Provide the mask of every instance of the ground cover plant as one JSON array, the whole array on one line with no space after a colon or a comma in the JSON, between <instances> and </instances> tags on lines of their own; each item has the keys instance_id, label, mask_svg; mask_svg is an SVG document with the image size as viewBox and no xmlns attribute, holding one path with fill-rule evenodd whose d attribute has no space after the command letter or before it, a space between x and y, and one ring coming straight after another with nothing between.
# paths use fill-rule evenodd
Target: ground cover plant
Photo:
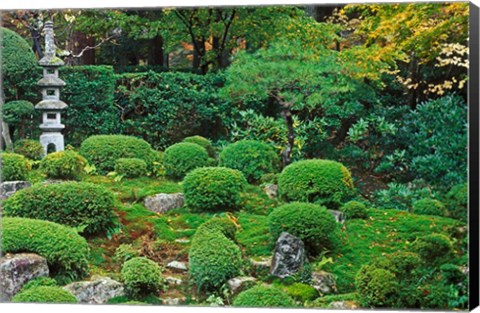
<instances>
[{"instance_id":1,"label":"ground cover plant","mask_svg":"<svg viewBox=\"0 0 480 313\"><path fill-rule=\"evenodd\" d=\"M1 150L1 181L25 188L2 194L2 251L11 254L30 252L45 257L50 274L26 282L12 298L12 302L78 302L64 287L69 283L108 277L122 285L125 293L104 300L108 304L302 308L467 310L468 306L469 264L467 214L468 204L467 161L468 3L424 3L238 7L150 10L66 10L1 12L6 27L0 29L7 43L1 53L5 73ZM39 141L38 82L42 72L37 60L43 56L44 31L36 28L48 19L54 19L57 57L65 62L58 75L67 84L60 89L60 99L70 106L62 112L65 151L44 151Z\"/></svg>"}]
</instances>

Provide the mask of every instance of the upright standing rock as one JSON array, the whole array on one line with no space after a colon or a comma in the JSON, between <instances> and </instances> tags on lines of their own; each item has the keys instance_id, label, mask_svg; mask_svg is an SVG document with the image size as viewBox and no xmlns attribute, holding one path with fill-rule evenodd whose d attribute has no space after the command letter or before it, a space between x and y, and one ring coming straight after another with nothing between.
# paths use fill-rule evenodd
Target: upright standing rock
<instances>
[{"instance_id":1,"label":"upright standing rock","mask_svg":"<svg viewBox=\"0 0 480 313\"><path fill-rule=\"evenodd\" d=\"M64 65L64 62L56 56L55 51L53 24L52 20L45 23L45 56L39 61L39 65L43 67L43 78L36 84L40 87L42 95L42 101L35 106L36 109L42 112L42 119L43 123L40 126L43 132L40 138L40 142L44 148L45 154L49 151L64 151L64 138L61 131L65 127L61 122L61 111L69 106L60 99L60 88L66 84L58 76L58 68Z\"/></svg>"},{"instance_id":2,"label":"upright standing rock","mask_svg":"<svg viewBox=\"0 0 480 313\"><path fill-rule=\"evenodd\" d=\"M282 232L277 241L275 250L274 254L270 273L275 276L282 278L292 275L302 268L305 260L305 251L304 244L302 240L286 232Z\"/></svg>"}]
</instances>

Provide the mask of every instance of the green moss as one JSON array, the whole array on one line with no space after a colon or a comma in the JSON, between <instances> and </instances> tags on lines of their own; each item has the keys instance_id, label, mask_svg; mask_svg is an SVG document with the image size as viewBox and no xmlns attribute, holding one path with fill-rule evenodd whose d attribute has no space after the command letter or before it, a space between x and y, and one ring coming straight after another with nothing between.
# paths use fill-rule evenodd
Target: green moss
<instances>
[{"instance_id":1,"label":"green moss","mask_svg":"<svg viewBox=\"0 0 480 313\"><path fill-rule=\"evenodd\" d=\"M301 283L295 283L291 285L284 288L287 294L293 298L294 299L302 303L313 300L319 296L319 295L316 289L309 285Z\"/></svg>"},{"instance_id":2,"label":"green moss","mask_svg":"<svg viewBox=\"0 0 480 313\"><path fill-rule=\"evenodd\" d=\"M274 248L269 229L269 221L267 216L250 214L242 212L238 216L238 223L240 224L240 228L237 233L237 240L244 250L247 255L252 256L269 256Z\"/></svg>"}]
</instances>

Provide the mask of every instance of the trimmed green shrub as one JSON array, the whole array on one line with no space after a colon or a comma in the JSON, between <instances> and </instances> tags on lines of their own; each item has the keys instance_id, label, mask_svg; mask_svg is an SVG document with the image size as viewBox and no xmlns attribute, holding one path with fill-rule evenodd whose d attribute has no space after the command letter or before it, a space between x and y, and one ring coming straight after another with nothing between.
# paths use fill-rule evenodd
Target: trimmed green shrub
<instances>
[{"instance_id":1,"label":"trimmed green shrub","mask_svg":"<svg viewBox=\"0 0 480 313\"><path fill-rule=\"evenodd\" d=\"M196 135L198 136L193 136L184 138L183 141L184 142L197 144L204 148L207 152L210 158L216 159L215 158L215 151L210 140L204 137L200 136Z\"/></svg>"},{"instance_id":2,"label":"trimmed green shrub","mask_svg":"<svg viewBox=\"0 0 480 313\"><path fill-rule=\"evenodd\" d=\"M197 168L207 166L208 164L208 152L202 147L193 143L178 143L169 147L165 150L163 162L166 175L173 178L181 179L189 172Z\"/></svg>"},{"instance_id":3,"label":"trimmed green shrub","mask_svg":"<svg viewBox=\"0 0 480 313\"><path fill-rule=\"evenodd\" d=\"M398 287L398 283L394 274L388 270L376 268L376 267L367 265L362 267L356 277L355 283L359 298L359 299L363 306L372 307L392 307Z\"/></svg>"},{"instance_id":4,"label":"trimmed green shrub","mask_svg":"<svg viewBox=\"0 0 480 313\"><path fill-rule=\"evenodd\" d=\"M274 172L278 170L280 165L280 160L273 147L263 142L252 140L242 140L226 146L219 155L219 162L220 166L224 166L229 168L236 169L242 172L250 183L256 182L265 174Z\"/></svg>"},{"instance_id":5,"label":"trimmed green shrub","mask_svg":"<svg viewBox=\"0 0 480 313\"><path fill-rule=\"evenodd\" d=\"M165 175L165 172L163 164L164 154L164 152L163 151L159 151L153 150L153 157L152 172L153 176L158 177Z\"/></svg>"},{"instance_id":6,"label":"trimmed green shrub","mask_svg":"<svg viewBox=\"0 0 480 313\"><path fill-rule=\"evenodd\" d=\"M276 208L269 214L269 228L274 240L276 240L282 232L287 232L301 239L304 242L306 250L315 255L325 249L332 249L333 238L337 227L336 222L332 214L324 207L316 204L293 202Z\"/></svg>"},{"instance_id":7,"label":"trimmed green shrub","mask_svg":"<svg viewBox=\"0 0 480 313\"><path fill-rule=\"evenodd\" d=\"M319 296L319 295L316 289L309 285L301 283L295 283L291 285L286 287L285 288L286 293L294 299L301 302L301 303L305 303L305 301L313 300Z\"/></svg>"},{"instance_id":8,"label":"trimmed green shrub","mask_svg":"<svg viewBox=\"0 0 480 313\"><path fill-rule=\"evenodd\" d=\"M359 218L357 219L362 219L366 218L368 214L367 211L366 207L363 203L356 201L349 201L342 206L341 209L346 218L350 219Z\"/></svg>"},{"instance_id":9,"label":"trimmed green shrub","mask_svg":"<svg viewBox=\"0 0 480 313\"><path fill-rule=\"evenodd\" d=\"M2 153L0 156L0 165L1 181L7 181L26 180L28 172L31 168L29 163L26 158L22 155L11 153Z\"/></svg>"},{"instance_id":10,"label":"trimmed green shrub","mask_svg":"<svg viewBox=\"0 0 480 313\"><path fill-rule=\"evenodd\" d=\"M126 292L133 297L139 297L157 293L162 289L163 285L162 270L158 264L144 257L135 257L125 262L122 267L121 273L122 279L125 285Z\"/></svg>"},{"instance_id":11,"label":"trimmed green shrub","mask_svg":"<svg viewBox=\"0 0 480 313\"><path fill-rule=\"evenodd\" d=\"M4 206L4 212L6 216L25 217L50 221L74 227L84 228L84 232L88 234L92 234L104 231L114 224L115 219L114 208L114 197L112 193L104 187L95 185L90 183L74 182L66 182L68 183L43 185L38 183L30 188L20 190L5 201Z\"/></svg>"},{"instance_id":12,"label":"trimmed green shrub","mask_svg":"<svg viewBox=\"0 0 480 313\"><path fill-rule=\"evenodd\" d=\"M21 291L24 291L31 288L35 288L41 286L58 286L58 285L57 281L52 278L43 276L41 276L29 281L24 285L22 287Z\"/></svg>"},{"instance_id":13,"label":"trimmed green shrub","mask_svg":"<svg viewBox=\"0 0 480 313\"><path fill-rule=\"evenodd\" d=\"M231 220L226 217L213 217L198 227L195 234L196 236L200 236L203 233L209 233L220 232L230 240L235 241L235 235L237 228L235 224Z\"/></svg>"},{"instance_id":14,"label":"trimmed green shrub","mask_svg":"<svg viewBox=\"0 0 480 313\"><path fill-rule=\"evenodd\" d=\"M241 307L294 307L295 303L293 299L287 294L281 290L273 287L258 285L240 293L235 299L232 306Z\"/></svg>"},{"instance_id":15,"label":"trimmed green shrub","mask_svg":"<svg viewBox=\"0 0 480 313\"><path fill-rule=\"evenodd\" d=\"M14 152L18 154L22 155L29 159L37 161L42 159L45 153L43 146L41 145L39 141L27 139L23 139L25 140L19 140L15 142L14 147Z\"/></svg>"},{"instance_id":16,"label":"trimmed green shrub","mask_svg":"<svg viewBox=\"0 0 480 313\"><path fill-rule=\"evenodd\" d=\"M278 184L278 178L279 174L269 173L268 173L261 176L259 182L262 184Z\"/></svg>"},{"instance_id":17,"label":"trimmed green shrub","mask_svg":"<svg viewBox=\"0 0 480 313\"><path fill-rule=\"evenodd\" d=\"M0 38L2 38L2 49L0 59L2 67L3 85L3 90L6 102L16 99L23 99L34 100L36 96L37 87L35 83L40 78L41 70L38 66L38 63L29 43L18 34L6 28L0 27Z\"/></svg>"},{"instance_id":18,"label":"trimmed green shrub","mask_svg":"<svg viewBox=\"0 0 480 313\"><path fill-rule=\"evenodd\" d=\"M147 173L147 165L144 160L136 158L121 158L116 161L115 168L116 174L122 175L127 178L132 178L145 176Z\"/></svg>"},{"instance_id":19,"label":"trimmed green shrub","mask_svg":"<svg viewBox=\"0 0 480 313\"><path fill-rule=\"evenodd\" d=\"M92 135L111 134L122 134L125 127L125 123L121 122L122 113L114 103L116 77L111 66L101 65L87 65L83 66L69 66L61 67L59 75L66 83L61 92L63 101L69 105L68 110L62 113L62 118L65 125L64 134L67 142L75 146L79 146L87 138Z\"/></svg>"},{"instance_id":20,"label":"trimmed green shrub","mask_svg":"<svg viewBox=\"0 0 480 313\"><path fill-rule=\"evenodd\" d=\"M449 213L450 217L466 222L467 222L468 212L468 184L460 184L452 187L446 195L445 199L443 200L447 209Z\"/></svg>"},{"instance_id":21,"label":"trimmed green shrub","mask_svg":"<svg viewBox=\"0 0 480 313\"><path fill-rule=\"evenodd\" d=\"M284 168L278 179L278 187L279 195L288 201L294 201L311 202L325 205L331 209L337 209L343 201L352 194L353 188L353 182L349 170L340 163L328 160L313 159L295 162Z\"/></svg>"},{"instance_id":22,"label":"trimmed green shrub","mask_svg":"<svg viewBox=\"0 0 480 313\"><path fill-rule=\"evenodd\" d=\"M240 193L243 191L247 183L242 173L236 170L220 167L202 167L194 170L188 173L184 179L183 184L183 188L186 206L195 211L219 211L232 210L237 209L241 201Z\"/></svg>"},{"instance_id":23,"label":"trimmed green shrub","mask_svg":"<svg viewBox=\"0 0 480 313\"><path fill-rule=\"evenodd\" d=\"M40 286L36 287L33 287L26 290L22 290L12 298L12 302L21 303L77 303L77 299L70 293L60 287L50 286Z\"/></svg>"},{"instance_id":24,"label":"trimmed green shrub","mask_svg":"<svg viewBox=\"0 0 480 313\"><path fill-rule=\"evenodd\" d=\"M445 205L441 202L437 200L428 198L424 198L413 203L413 213L421 215L427 215L444 216L445 214Z\"/></svg>"},{"instance_id":25,"label":"trimmed green shrub","mask_svg":"<svg viewBox=\"0 0 480 313\"><path fill-rule=\"evenodd\" d=\"M441 263L444 260L448 260L453 254L453 245L450 239L446 235L440 234L432 234L420 237L413 243L412 248L425 262L435 264Z\"/></svg>"},{"instance_id":26,"label":"trimmed green shrub","mask_svg":"<svg viewBox=\"0 0 480 313\"><path fill-rule=\"evenodd\" d=\"M146 162L148 171L152 168L154 157L155 159L154 153L150 145L145 141L136 137L119 135L97 135L87 138L81 145L80 152L90 163L94 165L99 173L104 174L114 170L116 160L122 158L138 158L143 160Z\"/></svg>"},{"instance_id":27,"label":"trimmed green shrub","mask_svg":"<svg viewBox=\"0 0 480 313\"><path fill-rule=\"evenodd\" d=\"M386 256L389 261L389 264L387 269L394 273L398 279L407 280L411 275L414 270L420 266L421 260L418 254L411 252L396 252Z\"/></svg>"},{"instance_id":28,"label":"trimmed green shrub","mask_svg":"<svg viewBox=\"0 0 480 313\"><path fill-rule=\"evenodd\" d=\"M80 180L85 173L85 167L87 163L86 159L79 154L73 151L69 151L61 151L48 154L40 163L40 169L46 174L47 178L55 179L76 180Z\"/></svg>"},{"instance_id":29,"label":"trimmed green shrub","mask_svg":"<svg viewBox=\"0 0 480 313\"><path fill-rule=\"evenodd\" d=\"M66 281L82 278L86 274L88 269L89 247L85 239L78 234L74 229L61 225L52 222L22 218L3 217L1 221L2 225L2 249L4 253L29 252L36 253L46 258L50 270L50 274L55 276L57 280Z\"/></svg>"},{"instance_id":30,"label":"trimmed green shrub","mask_svg":"<svg viewBox=\"0 0 480 313\"><path fill-rule=\"evenodd\" d=\"M2 108L3 114L3 121L8 124L11 136L14 137L24 138L27 125L31 125L33 121L33 116L35 112L34 106L30 101L20 100L16 100L5 103Z\"/></svg>"},{"instance_id":31,"label":"trimmed green shrub","mask_svg":"<svg viewBox=\"0 0 480 313\"><path fill-rule=\"evenodd\" d=\"M200 226L198 230L195 234L189 252L189 272L198 289L203 289L209 291L213 291L222 286L227 280L236 276L240 273L242 262L240 249L235 243L224 235L224 233L230 233L232 229L231 225L226 221L214 220L210 220L208 224Z\"/></svg>"}]
</instances>

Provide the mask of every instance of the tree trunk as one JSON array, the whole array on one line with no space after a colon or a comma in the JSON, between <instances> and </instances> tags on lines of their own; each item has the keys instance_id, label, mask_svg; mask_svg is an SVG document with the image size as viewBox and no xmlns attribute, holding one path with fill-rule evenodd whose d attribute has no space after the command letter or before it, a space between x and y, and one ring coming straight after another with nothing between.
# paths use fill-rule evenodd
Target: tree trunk
<instances>
[{"instance_id":1,"label":"tree trunk","mask_svg":"<svg viewBox=\"0 0 480 313\"><path fill-rule=\"evenodd\" d=\"M152 38L149 43L150 48L148 54L148 64L150 65L154 65L165 66L164 61L163 39L161 36L157 36L153 38Z\"/></svg>"},{"instance_id":2,"label":"tree trunk","mask_svg":"<svg viewBox=\"0 0 480 313\"><path fill-rule=\"evenodd\" d=\"M2 129L0 129L2 137L3 140L2 140L4 147L11 147L12 145L12 141L10 135L9 128L8 124L3 121L1 121L0 128Z\"/></svg>"},{"instance_id":3,"label":"tree trunk","mask_svg":"<svg viewBox=\"0 0 480 313\"><path fill-rule=\"evenodd\" d=\"M288 106L282 106L281 116L285 121L288 130L287 134L288 138L287 147L283 150L282 155L282 162L284 167L291 163L291 156L293 149L295 136L294 132L293 123L293 119L291 111Z\"/></svg>"}]
</instances>

